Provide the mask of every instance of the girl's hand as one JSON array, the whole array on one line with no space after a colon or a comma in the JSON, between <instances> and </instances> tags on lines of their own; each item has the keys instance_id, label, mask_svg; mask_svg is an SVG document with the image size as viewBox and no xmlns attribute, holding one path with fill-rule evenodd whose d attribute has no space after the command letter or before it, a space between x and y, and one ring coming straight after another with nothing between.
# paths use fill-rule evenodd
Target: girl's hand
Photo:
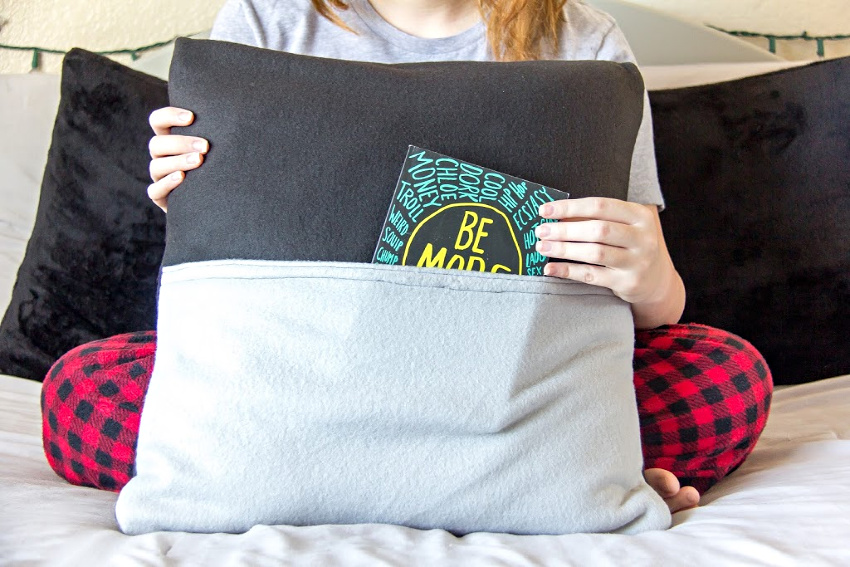
<instances>
[{"instance_id":1,"label":"girl's hand","mask_svg":"<svg viewBox=\"0 0 850 567\"><path fill-rule=\"evenodd\" d=\"M163 211L167 211L167 196L184 180L185 172L200 166L209 148L209 141L198 137L171 135L171 128L175 126L187 126L193 122L194 116L190 111L173 107L167 107L153 111L148 119L155 135L149 143L151 159L149 170L153 183L148 187L148 195Z\"/></svg>"},{"instance_id":2,"label":"girl's hand","mask_svg":"<svg viewBox=\"0 0 850 567\"><path fill-rule=\"evenodd\" d=\"M684 288L671 260L665 244L656 207L607 198L583 198L562 200L542 205L539 212L542 217L560 222L541 224L536 230L538 252L547 257L564 259L568 262L549 262L544 269L545 275L570 279L609 288L620 298L632 304L637 328L651 328L677 322L684 307ZM571 259L585 264L569 263Z\"/></svg>"}]
</instances>

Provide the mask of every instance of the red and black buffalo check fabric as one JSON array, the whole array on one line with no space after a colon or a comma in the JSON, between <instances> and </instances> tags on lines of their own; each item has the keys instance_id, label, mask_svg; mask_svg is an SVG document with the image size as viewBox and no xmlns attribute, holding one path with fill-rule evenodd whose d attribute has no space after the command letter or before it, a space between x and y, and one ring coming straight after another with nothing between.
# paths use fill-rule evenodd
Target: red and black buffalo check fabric
<instances>
[{"instance_id":1,"label":"red and black buffalo check fabric","mask_svg":"<svg viewBox=\"0 0 850 567\"><path fill-rule=\"evenodd\" d=\"M772 378L766 362L754 347L739 337L711 327L690 324L668 326L637 333L634 362L635 382L645 467L656 467L673 472L683 485L691 485L702 493L740 465L753 449L766 423L772 394Z\"/></svg>"},{"instance_id":2,"label":"red and black buffalo check fabric","mask_svg":"<svg viewBox=\"0 0 850 567\"><path fill-rule=\"evenodd\" d=\"M702 493L742 463L752 450L766 422L772 391L770 371L760 354L746 341L718 329L693 324L668 326L636 334L634 373L645 465L672 471L684 485L692 485ZM42 401L44 447L50 465L61 476L74 484L118 491L132 478L140 414L153 365L156 335L153 331L121 335L80 346L65 355L52 367L44 381Z\"/></svg>"},{"instance_id":3,"label":"red and black buffalo check fabric","mask_svg":"<svg viewBox=\"0 0 850 567\"><path fill-rule=\"evenodd\" d=\"M151 331L125 334L85 344L72 350L57 361L47 374L42 389L43 442L48 461L56 472L73 484L118 491L133 475L140 414L153 365L156 333Z\"/></svg>"}]
</instances>

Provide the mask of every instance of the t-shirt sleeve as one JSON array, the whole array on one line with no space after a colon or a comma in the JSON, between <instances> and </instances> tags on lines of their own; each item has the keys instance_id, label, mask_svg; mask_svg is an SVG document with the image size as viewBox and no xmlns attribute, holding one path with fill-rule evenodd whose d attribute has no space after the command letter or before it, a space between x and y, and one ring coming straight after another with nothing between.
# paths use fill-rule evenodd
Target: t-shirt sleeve
<instances>
[{"instance_id":1,"label":"t-shirt sleeve","mask_svg":"<svg viewBox=\"0 0 850 567\"><path fill-rule=\"evenodd\" d=\"M260 23L260 18L252 4L244 0L227 0L217 15L210 34L211 39L244 44L259 47L266 47L266 40L263 27Z\"/></svg>"},{"instance_id":2,"label":"t-shirt sleeve","mask_svg":"<svg viewBox=\"0 0 850 567\"><path fill-rule=\"evenodd\" d=\"M660 209L664 209L664 202L659 183L655 155L651 110L648 96L645 91L644 96L643 118L637 137L632 159L628 200L637 203L658 205ZM597 53L597 59L618 62L626 62L637 63L623 32L614 24L604 37Z\"/></svg>"}]
</instances>

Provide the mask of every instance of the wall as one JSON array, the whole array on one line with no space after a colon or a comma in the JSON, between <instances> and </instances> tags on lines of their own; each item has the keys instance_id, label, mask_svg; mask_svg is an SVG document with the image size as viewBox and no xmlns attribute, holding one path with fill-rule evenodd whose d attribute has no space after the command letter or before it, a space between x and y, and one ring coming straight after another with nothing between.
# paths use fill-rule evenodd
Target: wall
<instances>
[{"instance_id":1,"label":"wall","mask_svg":"<svg viewBox=\"0 0 850 567\"><path fill-rule=\"evenodd\" d=\"M76 46L98 51L138 47L207 29L224 0L0 0L0 44L34 46L65 50ZM804 31L812 35L850 34L850 0L631 0L631 1L694 20L728 29L787 35L797 35ZM0 73L24 73L30 70L33 52L17 52L0 49ZM814 59L817 55L814 41L778 41L777 54L790 59ZM850 41L825 43L827 57L850 54ZM41 71L56 73L59 69L61 56L43 54ZM751 39L752 43L767 48L767 40ZM121 61L130 61L130 55L115 57Z\"/></svg>"},{"instance_id":2,"label":"wall","mask_svg":"<svg viewBox=\"0 0 850 567\"><path fill-rule=\"evenodd\" d=\"M81 47L94 51L101 51L134 48L170 39L179 35L189 35L209 28L224 0L0 0L0 44L45 47L66 50L72 47ZM25 73L31 69L32 52L19 52L0 49L0 73ZM59 73L62 56L43 54L41 71ZM121 62L130 61L130 55L114 57Z\"/></svg>"},{"instance_id":3,"label":"wall","mask_svg":"<svg viewBox=\"0 0 850 567\"><path fill-rule=\"evenodd\" d=\"M801 35L805 31L811 36L850 35L850 0L629 0L629 1L688 19L712 25L727 30L746 31L776 35ZM776 53L784 59L817 59L817 42L802 40L779 40L776 45ZM825 57L850 56L850 40L824 42ZM754 38L746 40L767 50L768 40Z\"/></svg>"}]
</instances>

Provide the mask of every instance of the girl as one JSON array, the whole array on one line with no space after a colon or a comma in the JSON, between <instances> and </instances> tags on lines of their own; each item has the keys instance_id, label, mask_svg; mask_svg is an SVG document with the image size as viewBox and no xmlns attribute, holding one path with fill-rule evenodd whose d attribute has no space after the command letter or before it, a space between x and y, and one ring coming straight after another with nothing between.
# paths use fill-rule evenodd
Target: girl
<instances>
[{"instance_id":1,"label":"girl","mask_svg":"<svg viewBox=\"0 0 850 567\"><path fill-rule=\"evenodd\" d=\"M700 494L739 465L754 446L766 420L772 386L767 365L751 345L727 333L699 325L676 325L684 309L685 289L667 251L658 215L663 203L655 167L648 99L634 153L627 201L597 198L573 199L543 205L539 214L558 221L537 228L539 253L568 261L548 263L544 274L606 287L631 304L637 333L634 367L647 481L664 498L673 512L697 505ZM622 62L635 60L623 35L610 16L576 0L227 0L216 21L211 38L308 55L388 63L454 60L602 59ZM153 363L155 333L149 332L98 341L71 351L54 366L45 382L45 448L53 468L71 482L118 490L131 476L139 414ZM149 196L165 211L169 194L184 180L185 172L200 167L210 146L205 139L170 134L172 127L190 124L194 117L188 109L166 108L153 112ZM83 402L98 409L95 418L104 424L121 423L83 440L73 425L63 426L48 418L51 412L72 410Z\"/></svg>"}]
</instances>

